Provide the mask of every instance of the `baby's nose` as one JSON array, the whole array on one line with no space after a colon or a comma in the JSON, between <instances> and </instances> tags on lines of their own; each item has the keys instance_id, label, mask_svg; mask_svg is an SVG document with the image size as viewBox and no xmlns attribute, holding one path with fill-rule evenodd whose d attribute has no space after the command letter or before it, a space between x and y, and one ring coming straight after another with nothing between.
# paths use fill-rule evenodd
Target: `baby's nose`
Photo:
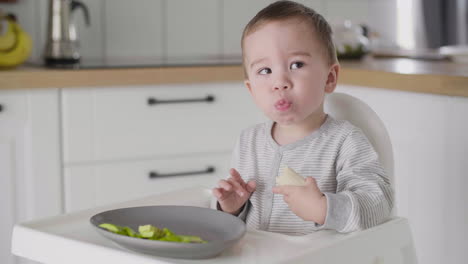
<instances>
[{"instance_id":1,"label":"baby's nose","mask_svg":"<svg viewBox=\"0 0 468 264\"><path fill-rule=\"evenodd\" d=\"M277 72L275 77L274 88L276 90L287 90L291 88L292 87L292 83L290 77L291 76L288 76L287 72Z\"/></svg>"},{"instance_id":2,"label":"baby's nose","mask_svg":"<svg viewBox=\"0 0 468 264\"><path fill-rule=\"evenodd\" d=\"M274 86L275 91L276 90L286 90L291 88L291 83L289 81L283 80L285 81L279 82Z\"/></svg>"},{"instance_id":3,"label":"baby's nose","mask_svg":"<svg viewBox=\"0 0 468 264\"><path fill-rule=\"evenodd\" d=\"M286 85L280 85L275 87L275 89L279 90L282 89L282 90L289 89L289 85L285 84Z\"/></svg>"}]
</instances>

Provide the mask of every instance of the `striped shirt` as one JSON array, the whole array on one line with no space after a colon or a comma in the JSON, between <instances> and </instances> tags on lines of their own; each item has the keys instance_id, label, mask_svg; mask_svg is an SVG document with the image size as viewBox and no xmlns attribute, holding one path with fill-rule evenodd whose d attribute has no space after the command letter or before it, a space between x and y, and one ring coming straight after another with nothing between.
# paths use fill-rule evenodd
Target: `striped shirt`
<instances>
[{"instance_id":1,"label":"striped shirt","mask_svg":"<svg viewBox=\"0 0 468 264\"><path fill-rule=\"evenodd\" d=\"M321 127L304 138L293 143L280 146L274 140L271 135L272 121L256 125L245 130L241 133L234 150L232 161L232 167L237 169L245 181L255 180L257 185L247 204L239 215L249 227L262 230L292 235L303 235L323 229L333 229L339 232L349 232L365 229L376 225L389 218L393 203L393 191L378 158L377 154L363 132L347 121L340 121L329 116ZM327 199L327 212L324 225L320 225L310 221L304 221L293 213L283 199L282 195L273 193L272 189L275 184L276 178L286 165L304 177L311 176L315 178L319 188L325 195Z\"/></svg>"}]
</instances>

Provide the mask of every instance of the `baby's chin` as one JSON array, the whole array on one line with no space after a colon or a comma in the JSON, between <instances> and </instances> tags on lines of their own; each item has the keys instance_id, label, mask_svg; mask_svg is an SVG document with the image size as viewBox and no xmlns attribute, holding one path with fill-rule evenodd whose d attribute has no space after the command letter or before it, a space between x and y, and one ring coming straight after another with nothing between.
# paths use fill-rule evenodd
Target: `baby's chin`
<instances>
[{"instance_id":1,"label":"baby's chin","mask_svg":"<svg viewBox=\"0 0 468 264\"><path fill-rule=\"evenodd\" d=\"M277 116L273 118L270 118L279 125L284 126L289 126L296 125L298 122L299 121L295 118L291 116L287 116L277 117Z\"/></svg>"}]
</instances>

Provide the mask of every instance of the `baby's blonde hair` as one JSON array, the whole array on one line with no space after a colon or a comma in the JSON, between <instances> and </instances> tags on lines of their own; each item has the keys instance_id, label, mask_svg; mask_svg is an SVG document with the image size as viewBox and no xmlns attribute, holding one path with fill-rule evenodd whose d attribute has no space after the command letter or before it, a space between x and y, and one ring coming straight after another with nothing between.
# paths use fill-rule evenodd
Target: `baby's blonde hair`
<instances>
[{"instance_id":1,"label":"baby's blonde hair","mask_svg":"<svg viewBox=\"0 0 468 264\"><path fill-rule=\"evenodd\" d=\"M273 21L278 21L296 18L308 22L317 37L317 39L326 53L326 58L330 66L331 65L338 62L335 48L332 37L332 30L328 22L318 13L312 9L296 2L290 1L277 1L260 10L249 22L244 28L241 40L242 56L244 61L244 41L245 37L252 33L265 23ZM245 64L244 65L244 73L247 78Z\"/></svg>"}]
</instances>

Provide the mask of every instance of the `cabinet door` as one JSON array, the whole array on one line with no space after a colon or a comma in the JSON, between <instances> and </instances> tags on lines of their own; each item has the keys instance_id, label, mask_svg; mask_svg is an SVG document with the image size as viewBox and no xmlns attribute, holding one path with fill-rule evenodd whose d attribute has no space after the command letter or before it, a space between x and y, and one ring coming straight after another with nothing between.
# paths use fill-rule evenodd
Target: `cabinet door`
<instances>
[{"instance_id":1,"label":"cabinet door","mask_svg":"<svg viewBox=\"0 0 468 264\"><path fill-rule=\"evenodd\" d=\"M0 91L0 206L0 263L31 263L24 260L15 259L10 252L11 231L15 223L48 216L55 215L61 212L61 187L59 150L58 101L58 90L49 89L33 91L22 90L18 91Z\"/></svg>"},{"instance_id":2,"label":"cabinet door","mask_svg":"<svg viewBox=\"0 0 468 264\"><path fill-rule=\"evenodd\" d=\"M18 165L24 163L24 154L21 150L22 140L22 136L25 130L25 124L24 115L21 119L21 113L24 113L25 101L23 96L19 95L8 95L0 93L0 186L0 254L0 263L11 264L15 263L13 255L10 253L12 229L17 220L16 199L16 186L15 182Z\"/></svg>"},{"instance_id":3,"label":"cabinet door","mask_svg":"<svg viewBox=\"0 0 468 264\"><path fill-rule=\"evenodd\" d=\"M72 89L64 91L63 99L64 153L66 165L71 165L84 162L118 160L141 158L155 158L169 155L220 152L230 151L242 129L262 121L263 116L253 103L247 90L241 83L215 84L178 85L168 85L152 87L115 87ZM210 97L214 100L205 100Z\"/></svg>"},{"instance_id":4,"label":"cabinet door","mask_svg":"<svg viewBox=\"0 0 468 264\"><path fill-rule=\"evenodd\" d=\"M79 210L112 203L120 202L171 191L201 185L209 187L215 186L220 178L225 178L228 174L228 170L230 162L230 153L219 153L217 154L190 156L152 160L129 162L111 162L107 164L70 166L65 169L65 190L66 212Z\"/></svg>"},{"instance_id":5,"label":"cabinet door","mask_svg":"<svg viewBox=\"0 0 468 264\"><path fill-rule=\"evenodd\" d=\"M467 212L465 204L468 198L464 189L466 181L466 171L461 169L460 164L467 164L466 151L461 150L467 145L466 123L468 119L463 111L468 101L465 97L458 100L446 96L407 92L366 87L342 85L337 90L354 96L366 102L379 116L386 126L393 145L395 167L394 172L395 194L397 215L409 218L420 263L451 263L447 258L455 260L466 259L466 250L460 250L460 245L467 245L468 228L466 226Z\"/></svg>"}]
</instances>

